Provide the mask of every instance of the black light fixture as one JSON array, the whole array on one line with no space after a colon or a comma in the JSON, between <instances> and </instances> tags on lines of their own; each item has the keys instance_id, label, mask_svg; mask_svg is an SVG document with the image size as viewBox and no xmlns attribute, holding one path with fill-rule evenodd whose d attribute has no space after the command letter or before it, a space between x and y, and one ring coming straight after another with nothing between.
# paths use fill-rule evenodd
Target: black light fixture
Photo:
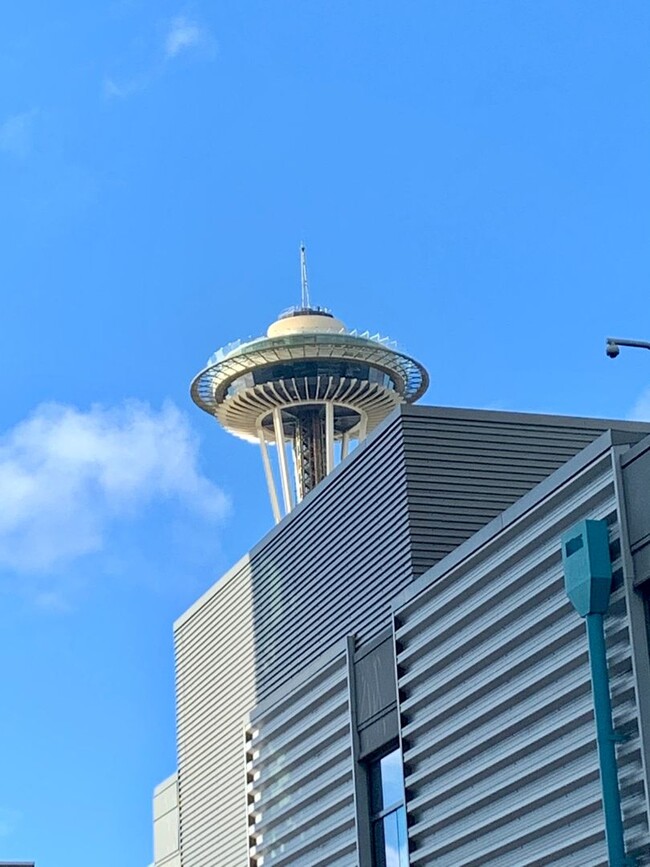
<instances>
[{"instance_id":1,"label":"black light fixture","mask_svg":"<svg viewBox=\"0 0 650 867\"><path fill-rule=\"evenodd\" d=\"M619 355L621 346L650 349L650 342L616 338L606 338L606 353L608 357L615 358Z\"/></svg>"}]
</instances>

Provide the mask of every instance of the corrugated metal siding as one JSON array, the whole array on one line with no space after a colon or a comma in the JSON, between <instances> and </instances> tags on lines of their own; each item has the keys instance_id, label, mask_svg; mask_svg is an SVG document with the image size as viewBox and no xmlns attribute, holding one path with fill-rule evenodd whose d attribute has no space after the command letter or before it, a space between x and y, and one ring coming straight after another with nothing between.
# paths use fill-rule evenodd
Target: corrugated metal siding
<instances>
[{"instance_id":1,"label":"corrugated metal siding","mask_svg":"<svg viewBox=\"0 0 650 867\"><path fill-rule=\"evenodd\" d=\"M638 585L650 579L650 508L648 508L648 499L650 488L650 437L622 457L622 472L624 484L624 494L627 505L629 540L634 566L634 582Z\"/></svg>"},{"instance_id":2,"label":"corrugated metal siding","mask_svg":"<svg viewBox=\"0 0 650 867\"><path fill-rule=\"evenodd\" d=\"M353 867L358 863L356 833L347 652L343 651L297 689L277 702L266 706L261 713L253 712L246 734L251 867L343 867Z\"/></svg>"},{"instance_id":3,"label":"corrugated metal siding","mask_svg":"<svg viewBox=\"0 0 650 867\"><path fill-rule=\"evenodd\" d=\"M336 487L326 488L290 525L275 549L252 561L254 601L256 613L257 685L261 696L278 686L289 672L301 667L342 636L354 631L365 640L384 628L390 616L389 597L411 579L407 528L406 492L400 430L398 425L389 435L375 443L356 465L350 464L350 474L341 474Z\"/></svg>"},{"instance_id":4,"label":"corrugated metal siding","mask_svg":"<svg viewBox=\"0 0 650 867\"><path fill-rule=\"evenodd\" d=\"M607 867L585 625L565 598L558 536L579 517L609 518L614 552L618 546L618 532L610 454L606 454L599 462L497 537L495 541L396 610L399 688L412 865L444 867L528 867L551 864L561 867ZM617 749L628 850L640 856L639 864L650 864L648 831L626 611L619 561L615 565L617 582L606 624L615 724L631 738Z\"/></svg>"},{"instance_id":5,"label":"corrugated metal siding","mask_svg":"<svg viewBox=\"0 0 650 867\"><path fill-rule=\"evenodd\" d=\"M247 863L247 832L242 763L242 718L253 706L348 632L372 636L390 621L389 598L411 579L400 424L399 417L325 486L318 496L312 496L259 546L181 619L175 628L180 809L183 867L240 867Z\"/></svg>"},{"instance_id":6,"label":"corrugated metal siding","mask_svg":"<svg viewBox=\"0 0 650 867\"><path fill-rule=\"evenodd\" d=\"M558 468L615 423L595 420L579 420L572 424L570 419L490 412L444 409L422 406L410 406L402 409L409 510L409 530L412 541L413 574L420 575Z\"/></svg>"},{"instance_id":7,"label":"corrugated metal siding","mask_svg":"<svg viewBox=\"0 0 650 867\"><path fill-rule=\"evenodd\" d=\"M246 807L243 779L244 772L242 718L255 701L255 656L253 640L250 576L244 573L236 580L224 581L220 587L219 604L200 609L184 629L176 631L177 707L181 847L183 867L242 867L246 862Z\"/></svg>"},{"instance_id":8,"label":"corrugated metal siding","mask_svg":"<svg viewBox=\"0 0 650 867\"><path fill-rule=\"evenodd\" d=\"M408 424L413 408L407 407L359 448L285 520L181 618L175 626L180 817L183 867L242 867L246 862L246 817L241 770L241 719L249 709L344 635L355 634L359 645L369 640L390 622L390 599L412 582L414 569L420 569L428 547L442 555L438 537L460 542L494 515L490 506L477 515L477 496L469 472L461 479L457 470L472 441L452 434L446 445L456 442L456 458L448 450L432 459L430 450L438 447L432 438L419 442ZM432 517L444 474L430 469L445 466L460 491L467 482L459 512ZM415 520L416 495L428 497L424 520ZM418 437L429 424L433 428L445 422L433 417L417 424ZM427 483L418 487L415 455L419 455ZM480 425L471 428L480 440ZM548 437L554 436L550 421ZM412 545L419 554L412 558Z\"/></svg>"}]
</instances>

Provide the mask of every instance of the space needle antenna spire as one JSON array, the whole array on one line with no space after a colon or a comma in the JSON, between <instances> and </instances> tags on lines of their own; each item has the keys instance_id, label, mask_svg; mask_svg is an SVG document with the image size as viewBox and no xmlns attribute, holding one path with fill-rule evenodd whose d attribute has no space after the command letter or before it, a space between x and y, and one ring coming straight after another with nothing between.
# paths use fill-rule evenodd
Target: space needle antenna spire
<instances>
[{"instance_id":1,"label":"space needle antenna spire","mask_svg":"<svg viewBox=\"0 0 650 867\"><path fill-rule=\"evenodd\" d=\"M302 309L310 309L309 287L308 284L306 260L306 248L303 242L300 247L300 257L301 273Z\"/></svg>"}]
</instances>

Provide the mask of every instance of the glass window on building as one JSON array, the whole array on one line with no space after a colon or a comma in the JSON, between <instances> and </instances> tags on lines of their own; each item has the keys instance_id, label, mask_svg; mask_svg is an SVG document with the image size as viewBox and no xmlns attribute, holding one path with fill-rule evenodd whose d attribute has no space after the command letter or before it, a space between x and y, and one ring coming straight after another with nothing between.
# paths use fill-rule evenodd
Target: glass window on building
<instances>
[{"instance_id":1,"label":"glass window on building","mask_svg":"<svg viewBox=\"0 0 650 867\"><path fill-rule=\"evenodd\" d=\"M369 771L374 867L408 867L408 846L402 757L401 750L397 749L370 762Z\"/></svg>"}]
</instances>

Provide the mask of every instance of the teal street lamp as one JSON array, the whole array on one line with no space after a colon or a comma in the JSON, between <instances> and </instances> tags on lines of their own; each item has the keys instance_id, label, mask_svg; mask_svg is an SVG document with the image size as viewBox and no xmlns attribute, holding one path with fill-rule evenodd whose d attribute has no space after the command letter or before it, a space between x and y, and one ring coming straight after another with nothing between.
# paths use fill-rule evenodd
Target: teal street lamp
<instances>
[{"instance_id":1,"label":"teal street lamp","mask_svg":"<svg viewBox=\"0 0 650 867\"><path fill-rule=\"evenodd\" d=\"M608 608L612 581L612 576L607 523L603 520L584 520L575 525L564 534L561 541L566 593L577 612L586 622L600 774L606 837L610 867L624 867L635 864L635 859L626 857L615 747L621 737L613 728L604 625L604 616Z\"/></svg>"}]
</instances>

